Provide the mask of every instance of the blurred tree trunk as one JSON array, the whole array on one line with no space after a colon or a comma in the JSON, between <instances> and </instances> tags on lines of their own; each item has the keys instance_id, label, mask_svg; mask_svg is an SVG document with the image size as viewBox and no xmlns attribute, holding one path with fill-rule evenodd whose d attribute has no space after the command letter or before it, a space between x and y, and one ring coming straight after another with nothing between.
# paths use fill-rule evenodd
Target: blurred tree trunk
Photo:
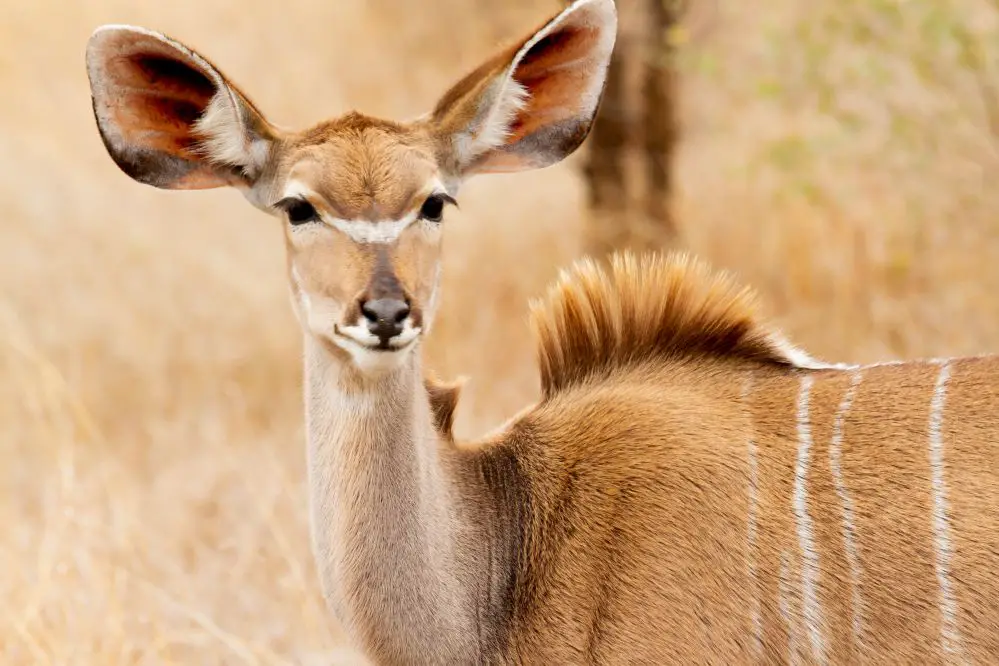
<instances>
[{"instance_id":1,"label":"blurred tree trunk","mask_svg":"<svg viewBox=\"0 0 999 666\"><path fill-rule=\"evenodd\" d=\"M623 51L617 49L610 63L606 85L599 113L589 138L589 149L584 167L584 172L588 186L588 205L592 212L612 213L621 210L627 201L627 190L625 182L625 161L628 138L628 107L625 97L624 64Z\"/></svg>"},{"instance_id":2,"label":"blurred tree trunk","mask_svg":"<svg viewBox=\"0 0 999 666\"><path fill-rule=\"evenodd\" d=\"M671 39L681 14L679 0L620 0L619 7L621 17L618 41L608 74L608 79L601 107L590 137L584 172L588 189L589 216L583 250L597 258L617 249L651 250L672 247L678 243L677 229L669 208L674 186L671 170L678 141L675 55Z\"/></svg>"},{"instance_id":3,"label":"blurred tree trunk","mask_svg":"<svg viewBox=\"0 0 999 666\"><path fill-rule=\"evenodd\" d=\"M672 191L671 166L678 138L677 113L675 96L677 87L674 49L671 42L671 35L679 19L678 0L647 0L650 27L643 85L644 120L643 124L644 142L643 158L647 174L645 202L645 213L649 220L657 222L665 238L674 239L676 235L676 227L670 214L669 201Z\"/></svg>"}]
</instances>

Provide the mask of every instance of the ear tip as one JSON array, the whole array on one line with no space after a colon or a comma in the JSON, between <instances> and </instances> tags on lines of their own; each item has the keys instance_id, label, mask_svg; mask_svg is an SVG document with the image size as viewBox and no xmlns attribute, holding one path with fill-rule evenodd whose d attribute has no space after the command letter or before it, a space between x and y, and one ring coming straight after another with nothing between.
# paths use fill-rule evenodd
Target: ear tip
<instances>
[{"instance_id":1,"label":"ear tip","mask_svg":"<svg viewBox=\"0 0 999 666\"><path fill-rule=\"evenodd\" d=\"M617 15L617 5L616 0L575 0L570 6L570 8L575 9L581 8L589 6L590 7L604 12L616 19Z\"/></svg>"},{"instance_id":2,"label":"ear tip","mask_svg":"<svg viewBox=\"0 0 999 666\"><path fill-rule=\"evenodd\" d=\"M170 40L164 35L155 31L139 26L124 24L109 24L99 25L91 34L88 40L87 47L88 57L100 49L118 43L140 39L153 39L159 42L169 42Z\"/></svg>"},{"instance_id":3,"label":"ear tip","mask_svg":"<svg viewBox=\"0 0 999 666\"><path fill-rule=\"evenodd\" d=\"M97 27L91 34L89 41L93 42L128 34L133 35L141 34L145 35L151 32L140 27L126 24L104 24Z\"/></svg>"},{"instance_id":4,"label":"ear tip","mask_svg":"<svg viewBox=\"0 0 999 666\"><path fill-rule=\"evenodd\" d=\"M85 55L88 72L92 77L104 63L104 57L125 34L135 34L131 31L132 27L114 24L106 24L98 27L92 32L86 44Z\"/></svg>"},{"instance_id":5,"label":"ear tip","mask_svg":"<svg viewBox=\"0 0 999 666\"><path fill-rule=\"evenodd\" d=\"M618 21L617 6L615 0L575 0L559 15L563 17L574 15L586 22L598 26L603 31L610 31L616 33Z\"/></svg>"}]
</instances>

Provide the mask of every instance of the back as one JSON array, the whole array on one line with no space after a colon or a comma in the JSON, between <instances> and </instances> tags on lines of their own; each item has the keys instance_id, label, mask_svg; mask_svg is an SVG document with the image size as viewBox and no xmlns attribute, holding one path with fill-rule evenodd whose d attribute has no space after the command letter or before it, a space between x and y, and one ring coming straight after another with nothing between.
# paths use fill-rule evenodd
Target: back
<instances>
[{"instance_id":1,"label":"back","mask_svg":"<svg viewBox=\"0 0 999 666\"><path fill-rule=\"evenodd\" d=\"M515 650L531 662L676 663L804 662L809 663L984 661L999 654L999 612L991 602L999 591L994 570L999 558L999 422L999 362L988 358L808 371L744 359L708 359L643 363L578 385L554 396L515 424L511 432L533 499L516 599Z\"/></svg>"},{"instance_id":2,"label":"back","mask_svg":"<svg viewBox=\"0 0 999 666\"><path fill-rule=\"evenodd\" d=\"M999 614L993 601L999 588L994 565L999 562L999 430L999 364L994 357L886 365L804 374L790 381L773 378L757 380L746 403L754 421L758 542L755 587L761 603L762 638L770 657L795 653L804 659L852 663L867 657L881 662L990 661L999 657Z\"/></svg>"}]
</instances>

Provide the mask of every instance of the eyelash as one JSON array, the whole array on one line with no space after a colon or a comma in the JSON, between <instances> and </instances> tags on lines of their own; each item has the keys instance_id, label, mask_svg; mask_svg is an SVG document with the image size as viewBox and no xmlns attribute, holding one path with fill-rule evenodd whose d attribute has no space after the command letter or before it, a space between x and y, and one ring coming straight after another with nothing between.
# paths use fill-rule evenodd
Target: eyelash
<instances>
[{"instance_id":1,"label":"eyelash","mask_svg":"<svg viewBox=\"0 0 999 666\"><path fill-rule=\"evenodd\" d=\"M422 205L420 210L419 217L433 223L440 223L443 218L443 211L446 204L457 205L456 199L445 193L434 193L429 196Z\"/></svg>"},{"instance_id":2,"label":"eyelash","mask_svg":"<svg viewBox=\"0 0 999 666\"><path fill-rule=\"evenodd\" d=\"M319 220L319 216L313 205L301 197L287 197L273 205L284 212L292 226L298 226ZM420 209L419 217L430 222L437 224L443 220L443 211L446 204L457 205L456 199L445 193L436 193L427 197Z\"/></svg>"},{"instance_id":3,"label":"eyelash","mask_svg":"<svg viewBox=\"0 0 999 666\"><path fill-rule=\"evenodd\" d=\"M314 207L309 202L302 198L296 197L289 197L276 203L275 206L284 211L291 225L298 226L319 220L318 214Z\"/></svg>"}]
</instances>

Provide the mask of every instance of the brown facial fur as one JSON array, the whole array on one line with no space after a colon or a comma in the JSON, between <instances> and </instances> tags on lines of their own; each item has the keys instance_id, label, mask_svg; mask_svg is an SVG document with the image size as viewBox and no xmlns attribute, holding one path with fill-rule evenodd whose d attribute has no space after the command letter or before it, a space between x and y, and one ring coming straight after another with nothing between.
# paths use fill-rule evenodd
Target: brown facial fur
<instances>
[{"instance_id":1,"label":"brown facial fur","mask_svg":"<svg viewBox=\"0 0 999 666\"><path fill-rule=\"evenodd\" d=\"M320 195L321 199L312 203L338 219L377 221L397 220L419 208L430 193L430 183L441 176L432 140L423 125L404 126L355 113L350 113L338 118L324 122L299 134L286 138L281 144L276 158L275 181L268 189L278 192L282 182L299 181Z\"/></svg>"},{"instance_id":2,"label":"brown facial fur","mask_svg":"<svg viewBox=\"0 0 999 666\"><path fill-rule=\"evenodd\" d=\"M326 298L338 305L340 325L355 325L361 320L360 303L366 300L386 297L402 299L410 304L412 324L417 328L425 325L427 307L437 286L436 280L441 248L439 233L428 233L420 221L405 229L394 243L357 243L345 233L331 226L319 225L314 228L290 228L285 232L289 272L293 266L298 276L288 275L296 291L302 288L311 299Z\"/></svg>"}]
</instances>

